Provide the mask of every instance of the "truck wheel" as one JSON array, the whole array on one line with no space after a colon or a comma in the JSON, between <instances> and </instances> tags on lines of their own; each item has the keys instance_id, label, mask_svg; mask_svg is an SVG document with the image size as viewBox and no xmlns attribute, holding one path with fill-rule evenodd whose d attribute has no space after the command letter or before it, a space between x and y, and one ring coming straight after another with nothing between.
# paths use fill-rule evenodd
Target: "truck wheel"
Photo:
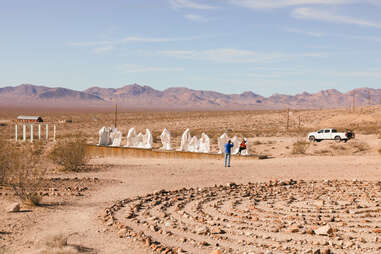
<instances>
[{"instance_id":1,"label":"truck wheel","mask_svg":"<svg viewBox=\"0 0 381 254\"><path fill-rule=\"evenodd\" d=\"M337 142L340 142L341 140L340 136L337 136L333 139Z\"/></svg>"},{"instance_id":2,"label":"truck wheel","mask_svg":"<svg viewBox=\"0 0 381 254\"><path fill-rule=\"evenodd\" d=\"M310 136L309 139L310 142L314 142L315 141L315 137L314 136Z\"/></svg>"}]
</instances>

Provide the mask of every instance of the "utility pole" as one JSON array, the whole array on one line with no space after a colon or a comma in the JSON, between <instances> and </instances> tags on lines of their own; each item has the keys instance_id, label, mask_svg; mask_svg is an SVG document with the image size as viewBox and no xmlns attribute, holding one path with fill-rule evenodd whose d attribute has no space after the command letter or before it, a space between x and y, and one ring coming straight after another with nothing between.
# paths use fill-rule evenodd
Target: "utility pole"
<instances>
[{"instance_id":1,"label":"utility pole","mask_svg":"<svg viewBox=\"0 0 381 254\"><path fill-rule=\"evenodd\" d=\"M289 126L289 108L287 108L287 118L286 129L288 132Z\"/></svg>"},{"instance_id":2,"label":"utility pole","mask_svg":"<svg viewBox=\"0 0 381 254\"><path fill-rule=\"evenodd\" d=\"M114 124L115 128L117 128L117 103L115 106L115 111Z\"/></svg>"}]
</instances>

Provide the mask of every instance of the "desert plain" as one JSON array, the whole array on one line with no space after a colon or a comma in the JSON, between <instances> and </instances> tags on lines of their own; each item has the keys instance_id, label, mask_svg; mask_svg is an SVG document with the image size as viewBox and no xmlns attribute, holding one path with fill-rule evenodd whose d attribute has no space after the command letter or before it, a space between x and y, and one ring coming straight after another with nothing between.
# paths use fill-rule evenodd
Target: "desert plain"
<instances>
[{"instance_id":1,"label":"desert plain","mask_svg":"<svg viewBox=\"0 0 381 254\"><path fill-rule=\"evenodd\" d=\"M248 138L250 154L266 155L267 159L243 159L232 155L232 166L225 169L222 156L211 159L163 159L127 157L123 158L92 156L85 170L80 172L64 172L45 157L41 166L47 169L41 189L42 200L40 206L31 206L23 203L13 194L12 189L2 186L0 190L0 253L381 253L381 154L381 106L369 106L353 110L345 109L303 110L280 110L213 112L118 112L116 125L123 133L123 146L128 129L133 127L142 132L148 127L152 132L154 140L153 149L160 149L160 135L164 127L171 131L173 149L179 148L181 133L189 127L192 135L200 136L203 131L211 138L212 153L217 153L217 137L224 133ZM41 115L46 122L57 125L57 141L81 134L89 145L98 143L98 132L101 127L115 124L115 112L28 112L29 115ZM347 142L326 141L309 143L306 138L307 133L322 128L352 129L356 134L356 138ZM14 140L14 119L22 112L2 111L0 115L6 124L0 127L2 139ZM19 212L9 212L9 207L17 201L21 204ZM49 141L45 146L48 151L53 144ZM61 119L73 122L59 123Z\"/></svg>"}]
</instances>

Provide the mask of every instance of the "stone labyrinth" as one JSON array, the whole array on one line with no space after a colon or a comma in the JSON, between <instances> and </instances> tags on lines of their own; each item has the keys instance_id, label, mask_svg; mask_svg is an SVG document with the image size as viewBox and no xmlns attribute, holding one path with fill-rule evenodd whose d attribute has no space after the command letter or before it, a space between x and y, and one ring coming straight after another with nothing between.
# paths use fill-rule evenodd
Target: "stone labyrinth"
<instances>
[{"instance_id":1,"label":"stone labyrinth","mask_svg":"<svg viewBox=\"0 0 381 254\"><path fill-rule=\"evenodd\" d=\"M104 210L100 216L106 225L113 228L120 238L128 238L154 253L235 253L381 253L381 182L349 181L298 181L290 180L278 182L238 184L233 183L211 187L183 189L172 191L161 190L151 194L123 200Z\"/></svg>"}]
</instances>

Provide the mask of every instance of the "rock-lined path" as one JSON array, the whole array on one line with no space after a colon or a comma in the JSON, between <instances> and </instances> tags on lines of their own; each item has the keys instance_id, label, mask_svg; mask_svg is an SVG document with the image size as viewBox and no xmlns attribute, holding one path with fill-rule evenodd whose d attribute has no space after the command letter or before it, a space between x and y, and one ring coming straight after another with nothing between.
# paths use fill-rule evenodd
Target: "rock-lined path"
<instances>
[{"instance_id":1,"label":"rock-lined path","mask_svg":"<svg viewBox=\"0 0 381 254\"><path fill-rule=\"evenodd\" d=\"M351 181L315 181L307 182L290 180L286 181L239 185L233 183L211 187L183 189L172 191L162 190L148 195L125 199L104 210L103 219L107 225L113 224L119 236L136 240L146 247L158 253L208 253L217 248L226 253L258 253L272 251L276 253L314 253L318 250L327 252L331 249L335 253L376 253L381 251L381 206L381 182Z\"/></svg>"},{"instance_id":2,"label":"rock-lined path","mask_svg":"<svg viewBox=\"0 0 381 254\"><path fill-rule=\"evenodd\" d=\"M261 253L258 251L277 253L292 253L296 250L311 251L331 249L336 253L343 253L348 249L352 253L376 253L370 248L377 248L379 219L376 209L379 196L379 188L375 179L381 179L380 157L349 157L314 157L284 158L259 161L232 161L232 168L224 168L222 161L213 160L193 161L184 160L100 159L93 162L100 163L113 163L114 167L105 171L79 174L79 177L93 177L118 180L115 184L106 187L102 186L89 197L77 202L56 208L46 216L34 218L36 225L28 229L15 246L11 246L10 250L16 253L31 253L35 242L46 236L59 233L74 234L68 242L94 249L92 253L135 253L140 254L157 253L157 249L167 248L168 252L178 248L189 253L208 253L219 248L225 252L238 253ZM331 226L328 236L312 234L327 222ZM110 216L105 215L105 208L115 209L112 214L115 219L110 222ZM123 208L112 207L118 200L122 200ZM354 178L363 179L363 182L353 182ZM369 193L369 202L364 194ZM346 249L340 249L341 242ZM297 182L287 182L291 178ZM279 179L276 185L274 179ZM324 182L325 178L331 182Z\"/></svg>"}]
</instances>

